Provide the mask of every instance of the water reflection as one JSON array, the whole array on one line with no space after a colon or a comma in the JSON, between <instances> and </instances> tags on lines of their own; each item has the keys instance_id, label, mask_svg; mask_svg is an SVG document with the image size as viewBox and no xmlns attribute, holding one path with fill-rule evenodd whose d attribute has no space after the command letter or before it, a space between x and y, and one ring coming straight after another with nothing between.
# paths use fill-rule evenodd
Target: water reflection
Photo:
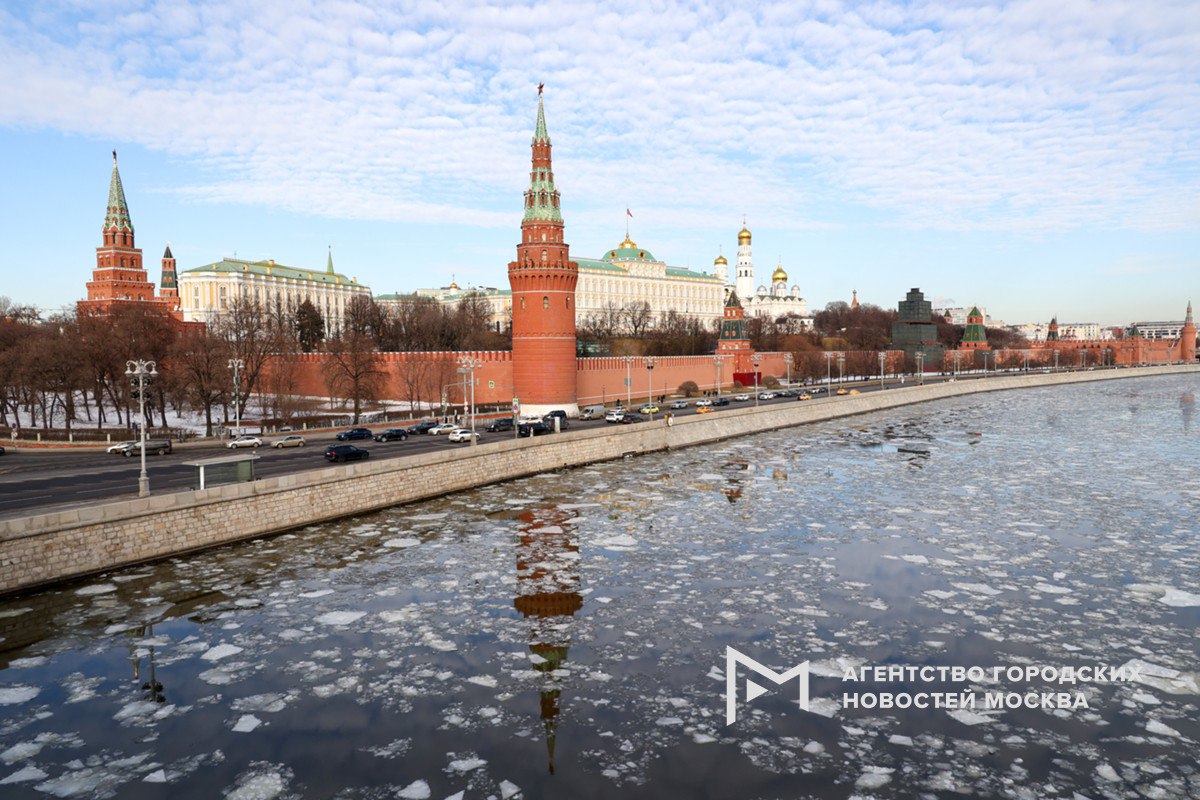
<instances>
[{"instance_id":1,"label":"water reflection","mask_svg":"<svg viewBox=\"0 0 1200 800\"><path fill-rule=\"evenodd\" d=\"M534 669L543 674L543 683L540 692L540 714L546 743L549 774L555 773L554 757L564 673L559 671L568 656L571 641L569 619L584 606L580 591L580 558L575 529L570 521L578 515L572 511L551 507L531 510L520 515L521 523L517 559L518 594L513 603L527 621L529 645Z\"/></svg>"},{"instance_id":2,"label":"water reflection","mask_svg":"<svg viewBox=\"0 0 1200 800\"><path fill-rule=\"evenodd\" d=\"M1182 394L1179 401L1180 408L1183 419L1183 428L1185 433L1191 431L1191 424L1195 411L1195 396L1194 392L1189 391Z\"/></svg>"}]
</instances>

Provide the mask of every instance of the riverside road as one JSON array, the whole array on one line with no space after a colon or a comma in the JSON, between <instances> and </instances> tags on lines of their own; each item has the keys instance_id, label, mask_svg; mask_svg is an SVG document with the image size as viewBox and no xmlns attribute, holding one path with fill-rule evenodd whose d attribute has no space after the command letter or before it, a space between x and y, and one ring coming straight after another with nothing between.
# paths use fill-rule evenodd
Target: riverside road
<instances>
[{"instance_id":1,"label":"riverside road","mask_svg":"<svg viewBox=\"0 0 1200 800\"><path fill-rule=\"evenodd\" d=\"M102 450L63 449L9 450L0 460L0 518L25 516L58 507L73 507L135 496L140 468L139 460L106 453ZM177 449L167 456L147 455L147 467L152 494L195 489L195 468L184 465L187 461L252 452L246 449L232 451L216 440ZM264 478L331 466L322 456L326 447L335 442L336 431L322 432L302 432L308 444L304 447L281 449L265 446L251 451L260 458L255 463L255 477ZM450 443L444 435L415 435L404 441L389 442L361 441L352 443L370 451L371 460L393 458L444 449L469 448L469 444ZM832 391L833 400L843 399L835 394L841 386L863 393L880 390L879 380L840 384L834 380ZM479 420L480 443L513 438L513 432L486 433L486 420ZM667 410L677 416L696 414L695 400L689 400L689 408L673 410L662 404L660 413L655 415L655 424L659 424ZM570 430L600 427L610 424L602 419L589 421L571 420ZM751 399L716 408L714 413L755 406L754 394ZM792 396L758 401L762 406L801 402ZM370 426L377 432L390 427L405 427L413 423L395 422ZM813 399L825 397L824 383L795 389L820 390ZM958 375L957 380L987 379L987 374ZM286 434L261 436L266 445ZM926 384L951 378L927 376ZM885 381L888 387L900 386L898 379ZM635 394L633 412L641 404Z\"/></svg>"}]
</instances>

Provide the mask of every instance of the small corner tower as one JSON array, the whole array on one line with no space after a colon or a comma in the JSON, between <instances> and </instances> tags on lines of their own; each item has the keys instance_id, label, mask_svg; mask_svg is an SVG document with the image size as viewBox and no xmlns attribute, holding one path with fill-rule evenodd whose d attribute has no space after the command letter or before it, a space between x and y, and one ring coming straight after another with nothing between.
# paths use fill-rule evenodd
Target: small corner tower
<instances>
[{"instance_id":1,"label":"small corner tower","mask_svg":"<svg viewBox=\"0 0 1200 800\"><path fill-rule=\"evenodd\" d=\"M179 310L180 302L178 292L176 262L168 241L163 255L161 265L161 277L159 287L160 297L170 300L173 310Z\"/></svg>"},{"instance_id":2,"label":"small corner tower","mask_svg":"<svg viewBox=\"0 0 1200 800\"><path fill-rule=\"evenodd\" d=\"M526 412L541 415L560 408L570 416L577 416L576 377L575 289L578 278L578 264L570 260L569 247L564 240L564 224L560 208L560 196L554 182L550 138L547 131L542 96L543 86L539 85L538 111L532 145L532 163L529 188L525 191L524 210L516 260L507 266L512 294L512 347L514 392Z\"/></svg>"},{"instance_id":3,"label":"small corner tower","mask_svg":"<svg viewBox=\"0 0 1200 800\"><path fill-rule=\"evenodd\" d=\"M1183 327L1181 331L1180 360L1191 363L1196 361L1197 355L1197 332L1193 317L1192 302L1189 300Z\"/></svg>"},{"instance_id":4,"label":"small corner tower","mask_svg":"<svg viewBox=\"0 0 1200 800\"><path fill-rule=\"evenodd\" d=\"M959 350L990 350L987 341L983 315L976 305L968 312L967 323Z\"/></svg>"}]
</instances>

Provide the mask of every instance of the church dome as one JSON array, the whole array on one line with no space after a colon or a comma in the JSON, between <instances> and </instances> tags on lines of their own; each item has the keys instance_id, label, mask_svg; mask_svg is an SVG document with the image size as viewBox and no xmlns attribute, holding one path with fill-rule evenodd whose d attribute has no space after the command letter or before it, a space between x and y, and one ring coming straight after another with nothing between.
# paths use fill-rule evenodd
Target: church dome
<instances>
[{"instance_id":1,"label":"church dome","mask_svg":"<svg viewBox=\"0 0 1200 800\"><path fill-rule=\"evenodd\" d=\"M787 274L782 267L781 261L773 273L772 278L772 283L779 283L781 282L786 284L788 278Z\"/></svg>"},{"instance_id":2,"label":"church dome","mask_svg":"<svg viewBox=\"0 0 1200 800\"><path fill-rule=\"evenodd\" d=\"M719 255L714 261L714 265L727 265L728 261L724 257L723 255Z\"/></svg>"},{"instance_id":3,"label":"church dome","mask_svg":"<svg viewBox=\"0 0 1200 800\"><path fill-rule=\"evenodd\" d=\"M614 261L635 260L655 261L654 256L648 251L639 248L637 244L630 239L627 232L625 239L614 249L607 252L601 259L610 262Z\"/></svg>"},{"instance_id":4,"label":"church dome","mask_svg":"<svg viewBox=\"0 0 1200 800\"><path fill-rule=\"evenodd\" d=\"M738 240L739 244L751 244L751 233L745 225L738 235Z\"/></svg>"}]
</instances>

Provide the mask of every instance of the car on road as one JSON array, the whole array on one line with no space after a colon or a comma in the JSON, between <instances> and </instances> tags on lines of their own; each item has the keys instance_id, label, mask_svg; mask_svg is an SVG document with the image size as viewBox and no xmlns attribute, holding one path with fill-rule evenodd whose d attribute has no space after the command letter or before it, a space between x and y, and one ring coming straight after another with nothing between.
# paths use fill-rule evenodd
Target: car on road
<instances>
[{"instance_id":1,"label":"car on road","mask_svg":"<svg viewBox=\"0 0 1200 800\"><path fill-rule=\"evenodd\" d=\"M797 401L802 401L811 400L812 396L807 393L802 393L797 396Z\"/></svg>"},{"instance_id":2,"label":"car on road","mask_svg":"<svg viewBox=\"0 0 1200 800\"><path fill-rule=\"evenodd\" d=\"M849 391L843 388L839 388L835 394L841 396L848 395Z\"/></svg>"},{"instance_id":3,"label":"car on road","mask_svg":"<svg viewBox=\"0 0 1200 800\"><path fill-rule=\"evenodd\" d=\"M357 447L353 445L347 445L330 445L325 451L324 456L326 460L335 463L340 461L343 462L357 460L363 460L369 458L369 451Z\"/></svg>"},{"instance_id":4,"label":"car on road","mask_svg":"<svg viewBox=\"0 0 1200 800\"><path fill-rule=\"evenodd\" d=\"M734 396L732 400L739 402L748 402L750 398L749 394L741 393Z\"/></svg>"},{"instance_id":5,"label":"car on road","mask_svg":"<svg viewBox=\"0 0 1200 800\"><path fill-rule=\"evenodd\" d=\"M628 413L623 415L622 419L620 420L622 424L631 424L643 422L647 419L639 414Z\"/></svg>"},{"instance_id":6,"label":"car on road","mask_svg":"<svg viewBox=\"0 0 1200 800\"><path fill-rule=\"evenodd\" d=\"M415 435L426 434L433 428L438 426L439 422L428 420L419 423L406 429L406 432L410 435Z\"/></svg>"},{"instance_id":7,"label":"car on road","mask_svg":"<svg viewBox=\"0 0 1200 800\"><path fill-rule=\"evenodd\" d=\"M560 431L565 430L570 427L566 417L560 417L548 414L541 420L553 430L555 429L555 422L557 419L558 429Z\"/></svg>"},{"instance_id":8,"label":"car on road","mask_svg":"<svg viewBox=\"0 0 1200 800\"><path fill-rule=\"evenodd\" d=\"M698 408L710 406L714 403L710 398L701 398L695 401L694 405Z\"/></svg>"},{"instance_id":9,"label":"car on road","mask_svg":"<svg viewBox=\"0 0 1200 800\"><path fill-rule=\"evenodd\" d=\"M227 449L239 449L248 447L255 448L262 446L262 439L256 436L247 434L243 434L233 439L226 444Z\"/></svg>"},{"instance_id":10,"label":"car on road","mask_svg":"<svg viewBox=\"0 0 1200 800\"><path fill-rule=\"evenodd\" d=\"M592 406L587 406L581 410L579 419L584 420L591 420L601 418L605 415L605 407L601 405L599 406L594 405Z\"/></svg>"},{"instance_id":11,"label":"car on road","mask_svg":"<svg viewBox=\"0 0 1200 800\"><path fill-rule=\"evenodd\" d=\"M456 424L452 423L441 423L432 428L427 432L431 435L439 435L453 431L460 427Z\"/></svg>"},{"instance_id":12,"label":"car on road","mask_svg":"<svg viewBox=\"0 0 1200 800\"><path fill-rule=\"evenodd\" d=\"M478 438L479 434L473 432L469 429L465 428L457 428L449 433L447 439L452 442L470 442L473 437Z\"/></svg>"},{"instance_id":13,"label":"car on road","mask_svg":"<svg viewBox=\"0 0 1200 800\"><path fill-rule=\"evenodd\" d=\"M639 409L639 414L654 414L659 412L660 410L658 406L653 404L643 404Z\"/></svg>"},{"instance_id":14,"label":"car on road","mask_svg":"<svg viewBox=\"0 0 1200 800\"><path fill-rule=\"evenodd\" d=\"M367 428L352 428L338 433L335 438L339 441L348 441L370 439L374 438L371 430Z\"/></svg>"},{"instance_id":15,"label":"car on road","mask_svg":"<svg viewBox=\"0 0 1200 800\"><path fill-rule=\"evenodd\" d=\"M0 456L4 455L5 454L5 450L1 445L0 447Z\"/></svg>"},{"instance_id":16,"label":"car on road","mask_svg":"<svg viewBox=\"0 0 1200 800\"><path fill-rule=\"evenodd\" d=\"M685 409L689 406L686 400L676 400L671 403L670 406L671 409Z\"/></svg>"},{"instance_id":17,"label":"car on road","mask_svg":"<svg viewBox=\"0 0 1200 800\"><path fill-rule=\"evenodd\" d=\"M860 391L856 389L851 389L849 392L850 395L856 395L860 394Z\"/></svg>"},{"instance_id":18,"label":"car on road","mask_svg":"<svg viewBox=\"0 0 1200 800\"><path fill-rule=\"evenodd\" d=\"M388 442L397 440L402 441L407 440L409 434L404 429L398 428L391 428L383 431L377 434L373 437L375 442Z\"/></svg>"},{"instance_id":19,"label":"car on road","mask_svg":"<svg viewBox=\"0 0 1200 800\"><path fill-rule=\"evenodd\" d=\"M165 455L171 453L173 449L172 442L168 439L148 439L146 442L146 454ZM126 457L131 457L135 455L139 455L141 450L141 441L134 441L125 445L123 449L117 452Z\"/></svg>"},{"instance_id":20,"label":"car on road","mask_svg":"<svg viewBox=\"0 0 1200 800\"><path fill-rule=\"evenodd\" d=\"M720 397L714 399L711 404L714 407L728 406L730 404L730 400L724 397Z\"/></svg>"},{"instance_id":21,"label":"car on road","mask_svg":"<svg viewBox=\"0 0 1200 800\"><path fill-rule=\"evenodd\" d=\"M306 446L306 442L303 436L292 434L284 437L273 442L271 446L275 448L280 449L287 447L302 447Z\"/></svg>"},{"instance_id":22,"label":"car on road","mask_svg":"<svg viewBox=\"0 0 1200 800\"><path fill-rule=\"evenodd\" d=\"M770 400L775 399L777 395L773 392L768 391L764 392L760 392L758 396L758 400Z\"/></svg>"},{"instance_id":23,"label":"car on road","mask_svg":"<svg viewBox=\"0 0 1200 800\"><path fill-rule=\"evenodd\" d=\"M606 423L620 423L627 412L622 408L618 407L611 410L606 414L605 419Z\"/></svg>"},{"instance_id":24,"label":"car on road","mask_svg":"<svg viewBox=\"0 0 1200 800\"><path fill-rule=\"evenodd\" d=\"M552 418L557 417L564 421L567 419L567 414L565 410L558 409L560 410L553 410L544 415L543 420L552 420Z\"/></svg>"},{"instance_id":25,"label":"car on road","mask_svg":"<svg viewBox=\"0 0 1200 800\"><path fill-rule=\"evenodd\" d=\"M710 405L697 408L695 413L699 414L714 413L716 409Z\"/></svg>"},{"instance_id":26,"label":"car on road","mask_svg":"<svg viewBox=\"0 0 1200 800\"><path fill-rule=\"evenodd\" d=\"M552 426L548 425L543 421L536 421L521 424L518 430L519 436L524 437L538 436L551 434L555 431Z\"/></svg>"},{"instance_id":27,"label":"car on road","mask_svg":"<svg viewBox=\"0 0 1200 800\"><path fill-rule=\"evenodd\" d=\"M514 423L512 417L504 417L492 421L486 428L486 432L511 432L514 428Z\"/></svg>"},{"instance_id":28,"label":"car on road","mask_svg":"<svg viewBox=\"0 0 1200 800\"><path fill-rule=\"evenodd\" d=\"M819 394L827 393L827 387L823 386L815 386L811 389L810 393L814 395Z\"/></svg>"},{"instance_id":29,"label":"car on road","mask_svg":"<svg viewBox=\"0 0 1200 800\"><path fill-rule=\"evenodd\" d=\"M138 444L137 440L128 440L116 443L106 448L106 453L113 454L121 453L124 449L132 445Z\"/></svg>"}]
</instances>

